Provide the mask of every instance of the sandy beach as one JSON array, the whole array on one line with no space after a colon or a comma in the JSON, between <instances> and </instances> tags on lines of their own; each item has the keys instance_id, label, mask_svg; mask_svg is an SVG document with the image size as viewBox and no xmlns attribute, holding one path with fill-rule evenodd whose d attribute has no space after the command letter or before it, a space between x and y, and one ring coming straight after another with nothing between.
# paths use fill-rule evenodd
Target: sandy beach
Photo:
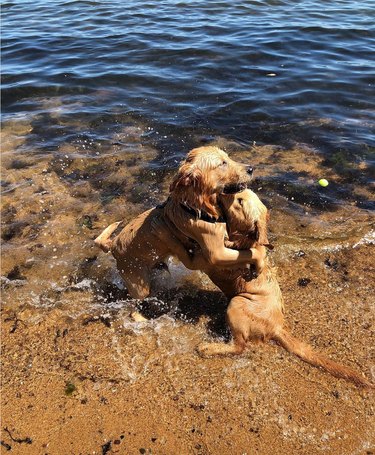
<instances>
[{"instance_id":1,"label":"sandy beach","mask_svg":"<svg viewBox=\"0 0 375 455\"><path fill-rule=\"evenodd\" d=\"M131 454L143 453L166 454L312 454L372 454L374 445L374 393L359 390L354 386L307 365L275 345L258 345L239 358L202 359L194 351L196 344L217 334L220 323L216 311L223 311L219 296L206 290L192 298L183 313L193 315L188 322L178 317L164 316L145 324L132 322L124 308L104 308L95 315L85 313L83 308L77 308L88 296L86 290L67 291L57 308L34 308L26 303L17 309L5 308L2 313L3 388L2 393L2 453L29 454L100 454L110 453ZM290 258L280 272L280 279L287 304L287 321L294 333L335 358L373 378L371 356L373 349L373 314L370 310L369 274L372 262L367 245L352 249L344 249L329 256L333 267L325 266L326 255L307 255L301 258ZM297 285L301 277L311 280L306 286Z\"/></svg>"},{"instance_id":2,"label":"sandy beach","mask_svg":"<svg viewBox=\"0 0 375 455\"><path fill-rule=\"evenodd\" d=\"M87 454L221 454L309 454L372 455L374 451L374 395L308 365L276 345L255 345L241 357L201 359L194 349L203 340L228 337L224 319L226 301L203 274L186 272L182 266L172 263L169 272L159 278L157 298L152 298L143 307L150 322L136 323L129 316L136 303L127 298L111 257L97 250L92 241L106 224L121 219L129 220L144 209L144 194L154 195L156 203L166 197L171 173L145 172L145 162L152 162L158 151L140 144L138 130L127 129L124 133L135 151L82 158L72 146L60 153L60 160L43 155L32 161L20 152L16 161L11 151L28 136L28 124L14 133L14 125L3 128L3 144L10 146L4 153L3 165L8 177L3 198L2 293L2 416L1 453L46 455ZM343 184L344 179L327 170L319 154L300 145L288 150L274 146L254 147L236 154L237 145L218 138L217 143L241 157L247 156L258 170L253 188L271 209L270 231L275 248L270 260L276 264L286 306L286 321L292 332L329 356L360 371L374 382L374 286L372 213L352 203L334 206L316 181L323 174L333 186ZM274 185L273 176L290 171L297 178L282 194ZM365 189L353 188L353 199L360 190L366 199ZM312 203L303 205L303 197Z\"/></svg>"}]
</instances>

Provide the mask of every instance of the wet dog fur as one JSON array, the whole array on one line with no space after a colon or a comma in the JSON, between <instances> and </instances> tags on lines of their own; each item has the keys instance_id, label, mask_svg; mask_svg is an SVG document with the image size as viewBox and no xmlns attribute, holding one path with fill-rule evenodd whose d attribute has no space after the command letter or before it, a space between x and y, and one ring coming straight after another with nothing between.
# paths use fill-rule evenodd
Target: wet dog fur
<instances>
[{"instance_id":1,"label":"wet dog fur","mask_svg":"<svg viewBox=\"0 0 375 455\"><path fill-rule=\"evenodd\" d=\"M263 271L256 277L250 274L248 270L226 271L207 263L202 265L202 257L198 257L197 264L225 294L230 300L226 315L232 336L232 343L203 343L196 348L202 356L229 355L240 355L252 342L266 342L272 339L287 350L313 366L320 367L337 377L346 379L361 387L375 388L373 384L352 369L333 361L325 355L317 352L310 346L292 335L284 326L283 300L276 276L275 269L271 267L266 259ZM267 222L268 218L267 209L259 199L256 194L249 190L232 195L224 195L220 197L222 206L227 219L229 241L232 247L239 249L256 248L260 243L264 245L268 244L267 231Z\"/></svg>"},{"instance_id":2,"label":"wet dog fur","mask_svg":"<svg viewBox=\"0 0 375 455\"><path fill-rule=\"evenodd\" d=\"M252 169L248 166L235 162L221 149L211 146L195 148L189 153L179 169L170 189L170 196L165 206L151 209L141 214L124 227L112 240L111 236L119 226L120 222L110 224L94 241L104 252L111 252L116 259L118 268L131 297L137 299L145 299L150 293L152 271L157 264L166 260L171 255L176 257L188 268L192 260L187 252L198 244L207 263L223 268L232 268L254 263L259 273L263 268L264 251L256 248L240 251L225 247L226 224L220 218L220 207L217 202L218 194L227 190L242 188L248 184L252 176ZM201 215L205 213L205 220ZM171 242L172 237L176 240Z\"/></svg>"}]
</instances>

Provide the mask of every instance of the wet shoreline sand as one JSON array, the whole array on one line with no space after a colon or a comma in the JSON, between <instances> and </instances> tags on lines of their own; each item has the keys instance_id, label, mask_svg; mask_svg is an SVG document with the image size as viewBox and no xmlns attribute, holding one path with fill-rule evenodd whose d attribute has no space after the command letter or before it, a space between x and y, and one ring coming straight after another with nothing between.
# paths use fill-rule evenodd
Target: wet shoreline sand
<instances>
[{"instance_id":1,"label":"wet shoreline sand","mask_svg":"<svg viewBox=\"0 0 375 455\"><path fill-rule=\"evenodd\" d=\"M199 341L227 336L224 322L225 300L202 274L185 272L181 266L171 264L171 273L159 278L160 295L149 302L150 323L135 323L128 316L136 304L127 298L111 257L97 250L91 241L108 223L121 219L128 220L168 196L168 184L182 154L167 166L158 166L159 151L142 140L142 129L129 125L116 135L120 145L101 150L92 145L85 148L67 144L54 153L31 153L27 141L33 126L16 123L3 127L2 290L2 452L26 454L150 453L159 454L273 454L278 453L373 454L374 395L311 367L274 345L257 345L239 358L201 359L194 350ZM271 237L276 246L271 258L276 265L286 304L286 321L292 332L338 361L350 365L374 381L374 318L373 217L366 205L370 198L369 188L355 182L349 187L346 177L330 170L318 152L300 144L288 149L272 145L245 149L238 144L217 137L215 143L231 151L233 157L253 164L258 172L253 188L271 209ZM331 182L328 189L318 188L315 181L323 176ZM339 204L336 199L340 186L347 196ZM365 164L359 162L353 172L360 172Z\"/></svg>"},{"instance_id":2,"label":"wet shoreline sand","mask_svg":"<svg viewBox=\"0 0 375 455\"><path fill-rule=\"evenodd\" d=\"M135 454L139 453L182 454L282 453L371 454L374 442L373 423L374 404L373 393L361 390L304 363L275 345L256 345L239 358L201 359L193 350L200 341L223 334L208 323L224 307L219 295L206 291L194 296L181 312L192 317L187 321L177 315L165 316L145 324L132 322L126 305L104 308L96 313L83 311L77 316L72 316L73 308L84 301L87 290L73 290L57 308L35 308L26 303L17 309L4 308L2 313L3 373L2 408L2 440L12 448L12 454L112 453ZM373 379L373 320L371 282L368 273L372 263L368 245L342 249L329 255L312 253L302 257L289 259L279 274L287 308L286 319L293 332L333 358L351 366Z\"/></svg>"}]
</instances>

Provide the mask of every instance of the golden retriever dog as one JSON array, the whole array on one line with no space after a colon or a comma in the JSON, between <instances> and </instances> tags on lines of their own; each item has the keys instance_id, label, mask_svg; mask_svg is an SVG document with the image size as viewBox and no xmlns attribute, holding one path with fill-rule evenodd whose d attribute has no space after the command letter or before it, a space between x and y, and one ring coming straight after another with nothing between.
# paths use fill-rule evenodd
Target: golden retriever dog
<instances>
[{"instance_id":1,"label":"golden retriever dog","mask_svg":"<svg viewBox=\"0 0 375 455\"><path fill-rule=\"evenodd\" d=\"M207 263L223 268L233 268L244 267L248 264L254 264L258 272L262 270L265 251L260 248L255 248L239 251L225 247L224 240L226 233L226 225L221 216L221 209L217 202L218 195L223 192L228 193L241 190L249 183L252 177L252 168L234 161L221 149L209 145L192 150L180 168L171 186L171 191L168 200L163 206L154 208L144 212L124 227L120 233L112 239L110 238L121 222L111 224L95 239L95 243L105 252L111 252L116 260L119 271L132 298L143 299L149 295L153 268L159 263L164 262L168 256L174 255L188 268L191 260L188 252L194 250L198 244ZM170 242L171 237L175 240Z\"/></svg>"},{"instance_id":2,"label":"golden retriever dog","mask_svg":"<svg viewBox=\"0 0 375 455\"><path fill-rule=\"evenodd\" d=\"M256 277L247 269L225 270L207 261L203 255L197 252L188 265L192 269L198 268L207 274L210 278L230 300L227 310L227 319L233 339L231 343L201 343L196 350L203 356L226 355L239 355L253 342L266 342L270 340L274 340L288 351L296 355L309 364L322 368L337 377L346 379L353 382L358 386L374 388L372 384L352 369L334 362L326 356L313 350L312 347L296 338L284 327L283 302L282 295L276 277L275 270L265 261L263 271ZM244 250L268 244L267 233L267 210L255 193L247 189L239 193L219 196L220 204L227 221L228 233L229 240L226 244L240 250ZM219 237L216 241L218 244L222 241ZM215 238L210 241L215 243Z\"/></svg>"}]
</instances>

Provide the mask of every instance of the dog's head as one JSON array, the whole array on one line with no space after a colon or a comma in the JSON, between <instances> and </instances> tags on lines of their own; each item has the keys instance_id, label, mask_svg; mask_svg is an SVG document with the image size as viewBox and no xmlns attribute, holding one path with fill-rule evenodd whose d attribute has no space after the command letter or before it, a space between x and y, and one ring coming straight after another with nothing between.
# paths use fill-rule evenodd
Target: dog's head
<instances>
[{"instance_id":1,"label":"dog's head","mask_svg":"<svg viewBox=\"0 0 375 455\"><path fill-rule=\"evenodd\" d=\"M238 163L233 160L222 150L213 146L206 146L194 149L190 151L185 160L179 169L177 175L171 185L170 190L174 198L186 203L191 207L198 210L205 210L212 216L217 217L218 213L216 202L216 198L219 193L232 193L245 189L251 180L253 171L251 167Z\"/></svg>"},{"instance_id":2,"label":"dog's head","mask_svg":"<svg viewBox=\"0 0 375 455\"><path fill-rule=\"evenodd\" d=\"M233 232L244 236L263 245L271 247L268 242L267 227L269 216L267 208L253 191L247 189L241 192L233 194L221 194L219 200L225 217L226 215L229 237Z\"/></svg>"}]
</instances>

